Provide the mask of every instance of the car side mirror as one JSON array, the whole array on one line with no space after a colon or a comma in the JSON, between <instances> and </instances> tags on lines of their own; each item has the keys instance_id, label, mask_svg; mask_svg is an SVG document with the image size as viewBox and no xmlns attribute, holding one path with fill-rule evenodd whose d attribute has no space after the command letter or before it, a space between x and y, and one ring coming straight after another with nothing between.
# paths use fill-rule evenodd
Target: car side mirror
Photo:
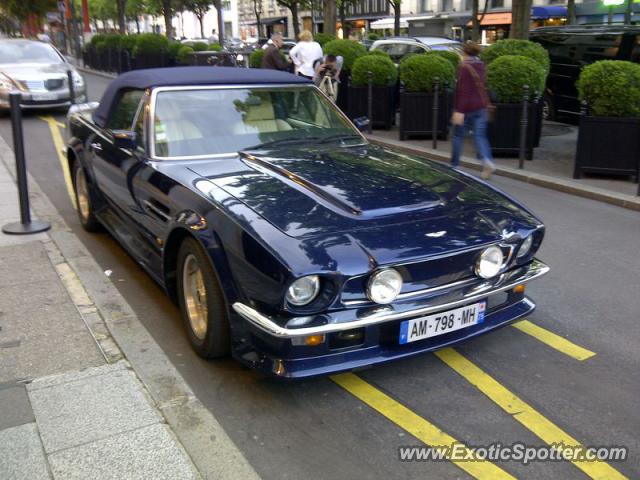
<instances>
[{"instance_id":1,"label":"car side mirror","mask_svg":"<svg viewBox=\"0 0 640 480\"><path fill-rule=\"evenodd\" d=\"M135 132L126 130L113 130L112 133L114 144L115 147L128 150L135 150L137 146L137 137Z\"/></svg>"},{"instance_id":2,"label":"car side mirror","mask_svg":"<svg viewBox=\"0 0 640 480\"><path fill-rule=\"evenodd\" d=\"M353 122L358 131L363 132L368 131L369 125L370 125L370 121L367 116L364 116L353 119Z\"/></svg>"}]
</instances>

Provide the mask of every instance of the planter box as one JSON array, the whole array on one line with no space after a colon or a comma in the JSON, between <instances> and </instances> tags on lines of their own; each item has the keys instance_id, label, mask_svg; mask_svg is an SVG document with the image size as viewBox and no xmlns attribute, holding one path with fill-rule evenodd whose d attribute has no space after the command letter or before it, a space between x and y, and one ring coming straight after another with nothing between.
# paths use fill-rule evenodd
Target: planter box
<instances>
[{"instance_id":1,"label":"planter box","mask_svg":"<svg viewBox=\"0 0 640 480\"><path fill-rule=\"evenodd\" d=\"M400 115L399 136L400 140L404 140L411 136L427 136L432 139L433 131L433 112L434 94L423 92L400 92ZM448 89L438 94L438 113L436 133L437 137L446 140L448 135L449 127L449 122L452 111L452 94Z\"/></svg>"},{"instance_id":2,"label":"planter box","mask_svg":"<svg viewBox=\"0 0 640 480\"><path fill-rule=\"evenodd\" d=\"M395 85L384 87L373 87L372 92L373 101L372 104L372 118L369 119L373 128L379 128L390 129L394 123L396 110L395 105L395 94L394 96ZM352 119L364 116L368 116L368 87L360 87L348 86L348 116Z\"/></svg>"},{"instance_id":3,"label":"planter box","mask_svg":"<svg viewBox=\"0 0 640 480\"><path fill-rule=\"evenodd\" d=\"M349 105L348 101L349 97L349 90L348 86L350 83L350 79L349 75L342 70L339 77L340 83L338 90L338 96L336 100L336 104L341 111L347 115L348 115L348 109Z\"/></svg>"},{"instance_id":4,"label":"planter box","mask_svg":"<svg viewBox=\"0 0 640 480\"><path fill-rule=\"evenodd\" d=\"M489 122L488 136L493 155L501 155L518 156L520 144L520 124L522 108L521 104L494 103L496 110L493 122ZM531 108L531 104L528 109L528 123L525 150L525 157L528 161L533 159L533 152L535 136L535 124L537 115L536 108Z\"/></svg>"},{"instance_id":5,"label":"planter box","mask_svg":"<svg viewBox=\"0 0 640 480\"><path fill-rule=\"evenodd\" d=\"M619 118L582 115L580 119L574 173L574 178L579 178L583 172L598 173L612 175L634 176L638 179L640 164L640 118Z\"/></svg>"}]
</instances>

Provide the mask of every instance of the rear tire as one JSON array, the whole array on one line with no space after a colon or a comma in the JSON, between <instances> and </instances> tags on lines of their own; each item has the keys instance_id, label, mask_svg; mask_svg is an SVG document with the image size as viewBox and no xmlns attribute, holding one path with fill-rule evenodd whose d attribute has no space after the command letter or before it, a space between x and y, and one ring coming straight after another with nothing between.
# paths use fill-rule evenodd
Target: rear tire
<instances>
[{"instance_id":1,"label":"rear tire","mask_svg":"<svg viewBox=\"0 0 640 480\"><path fill-rule=\"evenodd\" d=\"M73 165L73 181L78 217L83 229L89 232L100 232L101 226L94 213L93 206L84 168L77 159Z\"/></svg>"},{"instance_id":2,"label":"rear tire","mask_svg":"<svg viewBox=\"0 0 640 480\"><path fill-rule=\"evenodd\" d=\"M228 355L230 350L230 332L226 301L214 270L207 254L198 242L192 238L186 238L180 246L177 264L177 275L178 297L184 325L189 340L193 348L199 356L207 359L221 357Z\"/></svg>"}]
</instances>

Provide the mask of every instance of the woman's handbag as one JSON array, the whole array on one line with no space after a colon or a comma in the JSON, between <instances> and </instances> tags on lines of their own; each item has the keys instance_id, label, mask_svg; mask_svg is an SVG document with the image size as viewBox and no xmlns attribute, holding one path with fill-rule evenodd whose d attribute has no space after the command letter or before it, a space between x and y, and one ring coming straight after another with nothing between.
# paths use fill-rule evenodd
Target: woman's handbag
<instances>
[{"instance_id":1,"label":"woman's handbag","mask_svg":"<svg viewBox=\"0 0 640 480\"><path fill-rule=\"evenodd\" d=\"M471 65L467 64L463 64L464 67L468 69L469 72L473 77L478 91L483 100L483 102L487 111L488 121L490 122L494 121L496 108L492 103L487 93L486 88L484 84L480 78L477 72Z\"/></svg>"}]
</instances>

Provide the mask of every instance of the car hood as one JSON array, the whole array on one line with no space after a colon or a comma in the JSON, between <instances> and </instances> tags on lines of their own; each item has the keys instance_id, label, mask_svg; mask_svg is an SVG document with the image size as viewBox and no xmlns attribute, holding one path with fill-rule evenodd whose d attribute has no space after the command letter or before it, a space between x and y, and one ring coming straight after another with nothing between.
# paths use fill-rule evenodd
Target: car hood
<instances>
[{"instance_id":1,"label":"car hood","mask_svg":"<svg viewBox=\"0 0 640 480\"><path fill-rule=\"evenodd\" d=\"M494 241L522 228L534 228L541 222L514 201L486 185L443 165L368 144L355 147L311 147L243 152L231 161L194 162L189 168L199 176L206 178L245 204L288 236L299 238L309 238L321 235L347 234L357 237L399 235L414 236L416 241L424 243L426 236L431 238L446 237L449 248Z\"/></svg>"},{"instance_id":2,"label":"car hood","mask_svg":"<svg viewBox=\"0 0 640 480\"><path fill-rule=\"evenodd\" d=\"M42 78L44 76L49 76L53 74L56 76L66 76L66 71L73 67L64 63L21 63L19 64L0 64L0 71L11 78L20 79Z\"/></svg>"}]
</instances>

